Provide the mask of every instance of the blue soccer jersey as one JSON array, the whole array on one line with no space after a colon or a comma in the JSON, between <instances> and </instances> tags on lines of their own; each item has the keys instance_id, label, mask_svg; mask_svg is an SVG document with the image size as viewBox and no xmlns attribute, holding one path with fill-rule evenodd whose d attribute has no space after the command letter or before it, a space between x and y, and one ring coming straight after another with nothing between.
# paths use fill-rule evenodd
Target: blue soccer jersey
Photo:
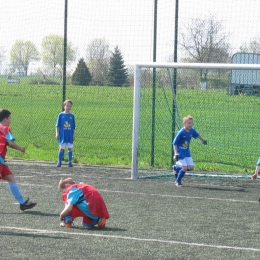
<instances>
[{"instance_id":1,"label":"blue soccer jersey","mask_svg":"<svg viewBox=\"0 0 260 260\"><path fill-rule=\"evenodd\" d=\"M75 127L75 118L73 114L71 113L65 114L67 113L62 112L58 115L56 123L56 127L59 127L59 137L58 142L59 144L66 143L73 143L73 139Z\"/></svg>"},{"instance_id":2,"label":"blue soccer jersey","mask_svg":"<svg viewBox=\"0 0 260 260\"><path fill-rule=\"evenodd\" d=\"M180 160L184 159L186 157L191 157L190 151L189 147L191 140L192 137L196 139L199 135L199 133L193 128L190 129L188 133L183 127L177 134L174 139L172 143L172 144L177 146L179 157Z\"/></svg>"}]
</instances>

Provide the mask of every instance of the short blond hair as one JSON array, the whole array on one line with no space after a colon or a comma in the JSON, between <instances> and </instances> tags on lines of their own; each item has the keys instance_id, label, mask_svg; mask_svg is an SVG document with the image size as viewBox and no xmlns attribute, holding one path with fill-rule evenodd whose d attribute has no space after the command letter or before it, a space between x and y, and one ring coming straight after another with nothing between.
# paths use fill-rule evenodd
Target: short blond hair
<instances>
[{"instance_id":1,"label":"short blond hair","mask_svg":"<svg viewBox=\"0 0 260 260\"><path fill-rule=\"evenodd\" d=\"M74 180L71 178L62 178L59 182L58 186L58 190L61 191L61 190L66 188L66 184L72 184L70 185L76 184Z\"/></svg>"},{"instance_id":2,"label":"short blond hair","mask_svg":"<svg viewBox=\"0 0 260 260\"><path fill-rule=\"evenodd\" d=\"M63 102L63 106L64 106L68 103L70 103L72 107L73 103L72 100L68 100L70 99L66 100Z\"/></svg>"},{"instance_id":3,"label":"short blond hair","mask_svg":"<svg viewBox=\"0 0 260 260\"><path fill-rule=\"evenodd\" d=\"M183 118L183 123L184 123L189 120L193 120L193 117L190 115L188 115Z\"/></svg>"}]
</instances>

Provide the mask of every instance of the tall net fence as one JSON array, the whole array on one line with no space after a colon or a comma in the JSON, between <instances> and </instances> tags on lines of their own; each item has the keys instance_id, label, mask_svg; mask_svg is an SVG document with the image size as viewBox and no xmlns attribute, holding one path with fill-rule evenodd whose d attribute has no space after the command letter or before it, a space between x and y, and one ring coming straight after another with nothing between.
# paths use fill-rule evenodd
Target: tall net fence
<instances>
[{"instance_id":1,"label":"tall net fence","mask_svg":"<svg viewBox=\"0 0 260 260\"><path fill-rule=\"evenodd\" d=\"M213 2L198 0L192 1L150 0L136 1L106 0L84 1L36 0L18 1L10 0L1 6L2 14L0 20L0 92L1 106L12 111L12 130L20 144L27 147L27 152L22 155L16 151L9 151L9 156L28 159L56 160L58 147L55 138L55 123L57 115L62 109L62 103L64 98L73 100L72 110L76 118L76 136L74 154L75 162L95 164L122 165L131 166L131 159L134 64L139 61L217 62L230 63L235 53L260 53L260 40L258 34L258 27L260 6L257 0L243 1L223 1ZM218 163L234 164L246 169L250 168L257 156L257 151L243 152L244 141L237 139L233 140L230 136L239 135L246 143L257 144L257 119L258 93L250 82L239 82L231 87L230 72L218 71L187 71L177 70L176 97L180 118L187 113L194 115L196 127L209 141L209 150L214 147ZM140 167L156 167L168 169L171 167L171 148L172 130L173 114L176 104L172 88L174 71L156 70L156 74L148 69L142 72L143 97L140 136ZM207 114L208 109L214 107L222 115L231 115L229 132L219 121L216 127L220 139L225 140L227 154L219 148L217 139L204 133L204 128L211 128L216 114ZM199 145L194 145L194 154L198 154L202 163L199 168L218 170L218 165L205 163L211 160ZM63 85L64 59L64 35L65 21L67 22L66 77L66 86ZM243 132L233 130L238 126L243 128ZM67 20L64 12L67 3ZM164 135L160 142L155 138ZM253 128L255 134L249 134ZM232 157L239 158L232 162ZM221 170L225 171L224 165Z\"/></svg>"},{"instance_id":2,"label":"tall net fence","mask_svg":"<svg viewBox=\"0 0 260 260\"><path fill-rule=\"evenodd\" d=\"M260 86L252 84L249 86L249 80L253 80L254 76L260 80L259 70L248 70L206 69L177 69L177 86L172 85L172 78L174 74L174 69L170 68L157 68L156 91L152 88L153 69L142 68L141 72L140 93L140 120L138 160L138 168L142 168L143 164L155 162L156 168L161 168L165 165L171 165L169 161L172 157L172 140L179 130L183 127L182 120L186 115L191 115L194 119L194 127L204 139L208 140L208 145L203 145L199 139L193 139L190 148L196 167L196 171L213 172L247 173L252 171L259 154L257 149L252 148L252 143L256 148L259 144L258 131ZM243 80L247 82L247 87L241 84L231 84L233 73L239 80L243 75ZM141 170L138 177L147 175L158 176L163 172L145 171ZM201 73L207 70L208 77L215 80L204 82L199 81ZM156 93L155 98L152 98L154 90ZM146 76L149 71L150 79ZM166 170L164 174L170 174Z\"/></svg>"}]
</instances>

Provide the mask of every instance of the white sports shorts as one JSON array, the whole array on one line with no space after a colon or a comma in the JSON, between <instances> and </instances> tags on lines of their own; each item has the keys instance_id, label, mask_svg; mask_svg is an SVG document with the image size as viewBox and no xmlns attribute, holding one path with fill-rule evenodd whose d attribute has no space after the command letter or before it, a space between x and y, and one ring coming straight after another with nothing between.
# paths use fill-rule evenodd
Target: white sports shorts
<instances>
[{"instance_id":1,"label":"white sports shorts","mask_svg":"<svg viewBox=\"0 0 260 260\"><path fill-rule=\"evenodd\" d=\"M73 146L74 148L73 143L63 143L61 144L60 145L61 150L62 149L69 148L73 148Z\"/></svg>"},{"instance_id":2,"label":"white sports shorts","mask_svg":"<svg viewBox=\"0 0 260 260\"><path fill-rule=\"evenodd\" d=\"M184 159L180 160L179 159L176 163L176 165L185 166L194 166L194 163L192 157L185 157Z\"/></svg>"}]
</instances>

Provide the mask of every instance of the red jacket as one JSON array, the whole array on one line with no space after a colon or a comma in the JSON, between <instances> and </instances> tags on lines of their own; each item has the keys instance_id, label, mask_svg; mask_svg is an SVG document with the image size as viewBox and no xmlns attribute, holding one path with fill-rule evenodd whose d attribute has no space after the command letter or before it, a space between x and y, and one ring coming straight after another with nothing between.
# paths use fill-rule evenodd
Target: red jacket
<instances>
[{"instance_id":1,"label":"red jacket","mask_svg":"<svg viewBox=\"0 0 260 260\"><path fill-rule=\"evenodd\" d=\"M67 198L67 196L72 188L80 189L81 190L88 205L89 209L90 212L95 216L108 219L109 218L109 214L107 208L103 199L101 195L98 191L97 189L90 185L85 183L81 183L83 184L75 184L67 188L65 192L62 196L63 201L67 204L68 203ZM85 215L77 206L77 204L74 204L70 214L73 218L78 217L84 217Z\"/></svg>"}]
</instances>

